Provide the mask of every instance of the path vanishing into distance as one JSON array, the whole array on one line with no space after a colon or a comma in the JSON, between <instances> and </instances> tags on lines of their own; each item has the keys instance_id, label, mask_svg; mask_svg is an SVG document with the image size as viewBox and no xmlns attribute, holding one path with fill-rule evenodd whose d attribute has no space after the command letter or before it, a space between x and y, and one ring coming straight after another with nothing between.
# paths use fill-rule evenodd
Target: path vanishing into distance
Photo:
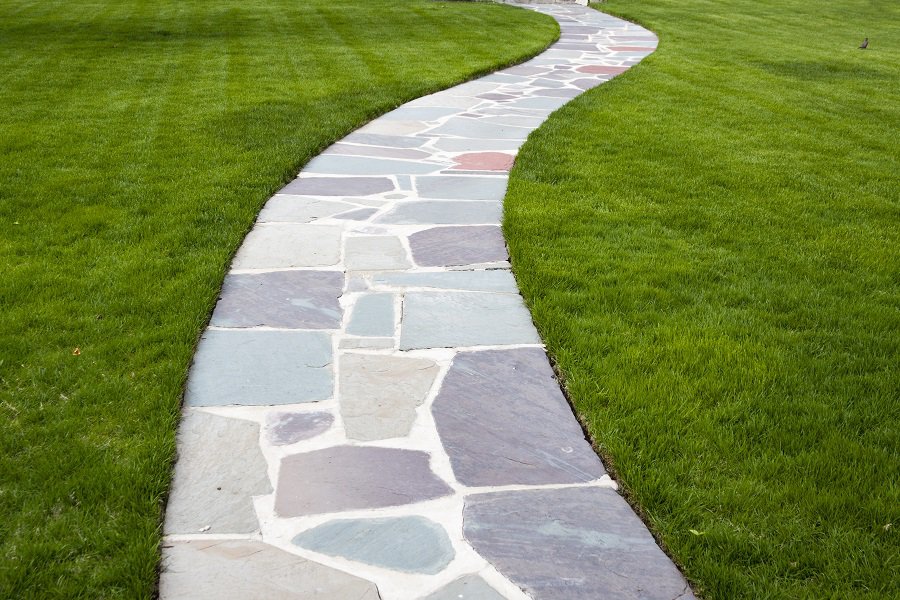
<instances>
[{"instance_id":1,"label":"path vanishing into distance","mask_svg":"<svg viewBox=\"0 0 900 600\"><path fill-rule=\"evenodd\" d=\"M166 515L160 598L253 598L430 600L694 598L688 584L623 498L586 439L561 390L512 276L500 224L509 168L526 137L564 103L626 70L655 50L656 36L642 28L577 4L529 5L525 7L554 16L561 25L560 41L531 61L410 102L357 130L308 163L298 177L269 200L234 259L209 326L202 337L189 374L174 480Z\"/></svg>"}]
</instances>

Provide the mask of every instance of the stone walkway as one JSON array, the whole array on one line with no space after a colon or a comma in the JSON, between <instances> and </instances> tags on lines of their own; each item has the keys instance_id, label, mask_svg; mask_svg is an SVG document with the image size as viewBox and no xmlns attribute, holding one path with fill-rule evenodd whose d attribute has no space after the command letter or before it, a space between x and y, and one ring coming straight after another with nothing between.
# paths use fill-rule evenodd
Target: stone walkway
<instances>
[{"instance_id":1,"label":"stone walkway","mask_svg":"<svg viewBox=\"0 0 900 600\"><path fill-rule=\"evenodd\" d=\"M568 100L624 71L653 51L657 39L645 29L577 5L528 5L559 20L563 32L558 44L529 62L408 103L351 134L308 164L298 178L269 200L236 257L190 372L178 442L179 457L166 516L161 598L441 599L692 598L684 579L621 497L585 438L559 388L510 270L500 223L508 169L528 134Z\"/></svg>"}]
</instances>

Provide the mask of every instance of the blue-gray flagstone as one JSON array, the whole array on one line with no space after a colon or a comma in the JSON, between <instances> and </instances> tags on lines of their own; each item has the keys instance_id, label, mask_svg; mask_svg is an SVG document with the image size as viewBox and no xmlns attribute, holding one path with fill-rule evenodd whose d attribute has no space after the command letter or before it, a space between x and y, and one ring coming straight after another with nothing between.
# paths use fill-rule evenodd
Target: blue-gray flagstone
<instances>
[{"instance_id":1,"label":"blue-gray flagstone","mask_svg":"<svg viewBox=\"0 0 900 600\"><path fill-rule=\"evenodd\" d=\"M201 338L188 379L185 401L189 406L276 405L319 401L331 397L333 388L332 359L332 347L329 334L308 331L224 330L207 330ZM276 378L269 373L278 373Z\"/></svg>"},{"instance_id":2,"label":"blue-gray flagstone","mask_svg":"<svg viewBox=\"0 0 900 600\"><path fill-rule=\"evenodd\" d=\"M518 295L493 293L465 292L411 292L405 295L401 328L400 349L405 350L420 348L460 347L486 345L523 344L539 344L540 340L533 326L529 312Z\"/></svg>"},{"instance_id":3,"label":"blue-gray flagstone","mask_svg":"<svg viewBox=\"0 0 900 600\"><path fill-rule=\"evenodd\" d=\"M424 272L389 272L376 274L373 278L373 284L377 286L388 286L401 288L410 287L417 287L441 289L453 289L471 291L500 292L517 294L518 290L515 279L510 271L505 269L491 269L493 270Z\"/></svg>"},{"instance_id":4,"label":"blue-gray flagstone","mask_svg":"<svg viewBox=\"0 0 900 600\"><path fill-rule=\"evenodd\" d=\"M342 312L338 300L342 293L344 282L344 273L332 271L278 271L258 274L231 274L226 277L220 297L211 320L212 326L225 327L244 327L263 326L300 329L332 329L341 326Z\"/></svg>"},{"instance_id":5,"label":"blue-gray flagstone","mask_svg":"<svg viewBox=\"0 0 900 600\"><path fill-rule=\"evenodd\" d=\"M506 598L490 586L480 577L476 575L468 575L455 580L424 598L423 600L503 600Z\"/></svg>"},{"instance_id":6,"label":"blue-gray flagstone","mask_svg":"<svg viewBox=\"0 0 900 600\"><path fill-rule=\"evenodd\" d=\"M450 460L457 480L468 486L493 486L519 484L537 485L587 482L605 475L603 465L587 441L560 389L544 351L538 347L460 353L455 357L432 408L438 432Z\"/></svg>"},{"instance_id":7,"label":"blue-gray flagstone","mask_svg":"<svg viewBox=\"0 0 900 600\"><path fill-rule=\"evenodd\" d=\"M499 571L536 600L576 600L610 598L621 600L689 600L695 597L675 566L656 544L653 538L625 501L614 491L607 488L572 488L500 492L467 496L464 514L464 534L469 543Z\"/></svg>"},{"instance_id":8,"label":"blue-gray flagstone","mask_svg":"<svg viewBox=\"0 0 900 600\"><path fill-rule=\"evenodd\" d=\"M298 534L293 540L294 545L320 553L339 557L393 570L410 573L436 574L442 571L454 557L455 553L445 530L435 522L419 516L366 519L344 519L332 521Z\"/></svg>"},{"instance_id":9,"label":"blue-gray flagstone","mask_svg":"<svg viewBox=\"0 0 900 600\"><path fill-rule=\"evenodd\" d=\"M439 171L444 165L432 163L394 159L386 159L337 155L321 155L307 164L306 171L312 173L356 175L354 174L373 175L406 174L425 174Z\"/></svg>"},{"instance_id":10,"label":"blue-gray flagstone","mask_svg":"<svg viewBox=\"0 0 900 600\"><path fill-rule=\"evenodd\" d=\"M351 318L346 330L348 334L363 336L393 336L395 327L394 302L394 295L385 293L376 293L361 296L354 306Z\"/></svg>"},{"instance_id":11,"label":"blue-gray flagstone","mask_svg":"<svg viewBox=\"0 0 900 600\"><path fill-rule=\"evenodd\" d=\"M423 201L417 202L400 203L392 210L377 219L376 222L398 224L477 224L500 223L502 216L502 204L498 202Z\"/></svg>"},{"instance_id":12,"label":"blue-gray flagstone","mask_svg":"<svg viewBox=\"0 0 900 600\"><path fill-rule=\"evenodd\" d=\"M266 432L268 440L275 446L287 445L315 437L325 432L333 425L334 417L328 412L311 412L307 413L293 412L275 412L267 415L266 424Z\"/></svg>"},{"instance_id":13,"label":"blue-gray flagstone","mask_svg":"<svg viewBox=\"0 0 900 600\"><path fill-rule=\"evenodd\" d=\"M418 176L416 180L416 188L420 197L424 198L445 199L480 200L492 200L501 201L505 195L506 187L506 179L502 177L443 176Z\"/></svg>"}]
</instances>

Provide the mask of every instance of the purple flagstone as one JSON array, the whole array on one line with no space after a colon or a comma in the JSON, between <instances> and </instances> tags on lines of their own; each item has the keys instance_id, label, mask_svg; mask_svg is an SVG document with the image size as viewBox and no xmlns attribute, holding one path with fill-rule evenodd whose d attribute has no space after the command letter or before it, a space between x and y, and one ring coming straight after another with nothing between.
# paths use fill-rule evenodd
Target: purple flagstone
<instances>
[{"instance_id":1,"label":"purple flagstone","mask_svg":"<svg viewBox=\"0 0 900 600\"><path fill-rule=\"evenodd\" d=\"M323 196L363 196L392 191L394 187L393 181L385 177L315 177L311 178L299 178L290 183L281 190L279 194L289 194Z\"/></svg>"},{"instance_id":2,"label":"purple flagstone","mask_svg":"<svg viewBox=\"0 0 900 600\"><path fill-rule=\"evenodd\" d=\"M291 517L351 510L403 505L433 499L451 494L453 490L430 470L428 454L418 451L371 447L339 446L317 451L289 456L282 460L276 489L275 510L280 517Z\"/></svg>"},{"instance_id":3,"label":"purple flagstone","mask_svg":"<svg viewBox=\"0 0 900 600\"><path fill-rule=\"evenodd\" d=\"M587 441L559 387L544 351L539 347L459 353L453 362L432 408L440 437L449 456L456 478L466 486L490 486L520 484L542 484L587 482L606 474L603 465Z\"/></svg>"},{"instance_id":4,"label":"purple flagstone","mask_svg":"<svg viewBox=\"0 0 900 600\"><path fill-rule=\"evenodd\" d=\"M196 540L163 542L159 597L168 600L276 599L281 600L379 600L380 596L374 583L287 552L258 541L244 540Z\"/></svg>"},{"instance_id":5,"label":"purple flagstone","mask_svg":"<svg viewBox=\"0 0 900 600\"><path fill-rule=\"evenodd\" d=\"M243 327L264 326L301 329L331 329L340 327L342 312L338 301L344 285L344 273L328 271L278 271L260 274L232 274L226 277L220 299L211 320L212 326L227 327Z\"/></svg>"},{"instance_id":6,"label":"purple flagstone","mask_svg":"<svg viewBox=\"0 0 900 600\"><path fill-rule=\"evenodd\" d=\"M670 559L661 551L650 534L628 505L615 491L605 488L579 488L501 492L468 496L464 512L464 534L469 543L500 572L536 600L574 600L609 598L620 600L689 600L695 598L688 585Z\"/></svg>"},{"instance_id":7,"label":"purple flagstone","mask_svg":"<svg viewBox=\"0 0 900 600\"><path fill-rule=\"evenodd\" d=\"M500 226L457 226L432 228L412 234L409 238L410 245L415 262L422 266L454 266L480 263L504 261L509 258Z\"/></svg>"},{"instance_id":8,"label":"purple flagstone","mask_svg":"<svg viewBox=\"0 0 900 600\"><path fill-rule=\"evenodd\" d=\"M334 417L330 413L322 412L303 413L277 412L268 414L266 421L266 434L271 444L278 446L291 444L317 436L328 430L334 422Z\"/></svg>"}]
</instances>

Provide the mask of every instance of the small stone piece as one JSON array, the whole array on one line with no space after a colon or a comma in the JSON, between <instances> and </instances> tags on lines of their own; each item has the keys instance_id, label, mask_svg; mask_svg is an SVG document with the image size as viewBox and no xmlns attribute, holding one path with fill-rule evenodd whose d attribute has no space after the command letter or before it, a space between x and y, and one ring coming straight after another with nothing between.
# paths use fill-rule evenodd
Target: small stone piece
<instances>
[{"instance_id":1,"label":"small stone piece","mask_svg":"<svg viewBox=\"0 0 900 600\"><path fill-rule=\"evenodd\" d=\"M374 583L256 541L234 540L164 542L159 597L163 600L220 600L229 598L295 600L379 600L380 596Z\"/></svg>"},{"instance_id":2,"label":"small stone piece","mask_svg":"<svg viewBox=\"0 0 900 600\"><path fill-rule=\"evenodd\" d=\"M324 412L298 413L281 412L268 414L266 421L266 433L271 444L278 446L291 444L317 436L326 431L333 425L334 418L331 414Z\"/></svg>"},{"instance_id":3,"label":"small stone piece","mask_svg":"<svg viewBox=\"0 0 900 600\"><path fill-rule=\"evenodd\" d=\"M312 177L310 178L298 178L281 190L281 194L324 196L361 196L372 195L392 191L395 185L389 178L383 177Z\"/></svg>"},{"instance_id":4,"label":"small stone piece","mask_svg":"<svg viewBox=\"0 0 900 600\"><path fill-rule=\"evenodd\" d=\"M335 556L393 570L410 573L437 574L447 566L455 555L447 533L439 524L418 515L397 518L353 519L331 521L297 535L292 541L296 545L319 553Z\"/></svg>"},{"instance_id":5,"label":"small stone piece","mask_svg":"<svg viewBox=\"0 0 900 600\"><path fill-rule=\"evenodd\" d=\"M398 237L390 236L360 236L347 238L345 250L345 264L348 270L362 271L371 270L388 270L405 269L410 266L405 250Z\"/></svg>"},{"instance_id":6,"label":"small stone piece","mask_svg":"<svg viewBox=\"0 0 900 600\"><path fill-rule=\"evenodd\" d=\"M255 227L247 236L235 257L232 264L232 269L264 269L298 267L327 266L334 265L339 261L341 228L333 226L284 223L274 223Z\"/></svg>"},{"instance_id":7,"label":"small stone piece","mask_svg":"<svg viewBox=\"0 0 900 600\"><path fill-rule=\"evenodd\" d=\"M432 472L429 466L429 456L424 452L389 448L338 446L317 451L289 456L282 460L276 494L275 509L278 516L289 517L409 504L446 496L453 490Z\"/></svg>"},{"instance_id":8,"label":"small stone piece","mask_svg":"<svg viewBox=\"0 0 900 600\"><path fill-rule=\"evenodd\" d=\"M613 598L625 600L691 600L695 597L676 567L660 549L644 525L615 491L606 488L584 487L556 489L501 492L467 496L464 512L464 535L474 548L500 572L531 596L543 600L577 600L589 598Z\"/></svg>"},{"instance_id":9,"label":"small stone piece","mask_svg":"<svg viewBox=\"0 0 900 600\"><path fill-rule=\"evenodd\" d=\"M252 422L222 417L192 410L185 415L178 432L178 457L165 519L165 533L170 534L219 533L251 533L259 528L252 500L252 496L269 494L272 490L267 474L267 466L259 448L259 426Z\"/></svg>"},{"instance_id":10,"label":"small stone piece","mask_svg":"<svg viewBox=\"0 0 900 600\"><path fill-rule=\"evenodd\" d=\"M185 397L188 406L275 405L319 401L331 397L333 385L332 364L332 345L327 333L301 331L295 332L248 330L207 330L202 336L189 375ZM271 377L270 373L278 373L279 377Z\"/></svg>"},{"instance_id":11,"label":"small stone piece","mask_svg":"<svg viewBox=\"0 0 900 600\"><path fill-rule=\"evenodd\" d=\"M416 416L416 409L426 398L438 371L437 365L428 360L378 355L356 354L346 354L340 360L340 406L348 438L366 441L394 438L408 435Z\"/></svg>"},{"instance_id":12,"label":"small stone piece","mask_svg":"<svg viewBox=\"0 0 900 600\"><path fill-rule=\"evenodd\" d=\"M467 575L455 580L424 598L423 600L505 600L505 598L480 577L476 575Z\"/></svg>"},{"instance_id":13,"label":"small stone piece","mask_svg":"<svg viewBox=\"0 0 900 600\"><path fill-rule=\"evenodd\" d=\"M394 298L393 294L379 293L377 294L367 294L362 296L356 301L351 318L346 330L348 334L361 336L388 337L393 336L395 327Z\"/></svg>"},{"instance_id":14,"label":"small stone piece","mask_svg":"<svg viewBox=\"0 0 900 600\"><path fill-rule=\"evenodd\" d=\"M473 226L469 227L437 227L412 234L409 239L414 260L421 266L450 266L501 261L507 260L508 254L500 227L496 226Z\"/></svg>"},{"instance_id":15,"label":"small stone piece","mask_svg":"<svg viewBox=\"0 0 900 600\"><path fill-rule=\"evenodd\" d=\"M423 348L456 347L488 345L523 344L540 344L540 339L532 323L530 314L519 296L511 294L467 292L410 292L405 296L401 326L400 349L405 350Z\"/></svg>"},{"instance_id":16,"label":"small stone piece","mask_svg":"<svg viewBox=\"0 0 900 600\"><path fill-rule=\"evenodd\" d=\"M264 326L303 329L340 328L342 311L338 302L344 283L343 273L327 271L280 271L257 274L231 274L226 277L220 299L211 320L212 326L227 327L243 327Z\"/></svg>"},{"instance_id":17,"label":"small stone piece","mask_svg":"<svg viewBox=\"0 0 900 600\"><path fill-rule=\"evenodd\" d=\"M544 351L538 347L460 353L455 357L433 406L437 428L458 480L467 486L492 486L518 484L578 483L594 480L606 474L602 464L587 441L559 387Z\"/></svg>"}]
</instances>

